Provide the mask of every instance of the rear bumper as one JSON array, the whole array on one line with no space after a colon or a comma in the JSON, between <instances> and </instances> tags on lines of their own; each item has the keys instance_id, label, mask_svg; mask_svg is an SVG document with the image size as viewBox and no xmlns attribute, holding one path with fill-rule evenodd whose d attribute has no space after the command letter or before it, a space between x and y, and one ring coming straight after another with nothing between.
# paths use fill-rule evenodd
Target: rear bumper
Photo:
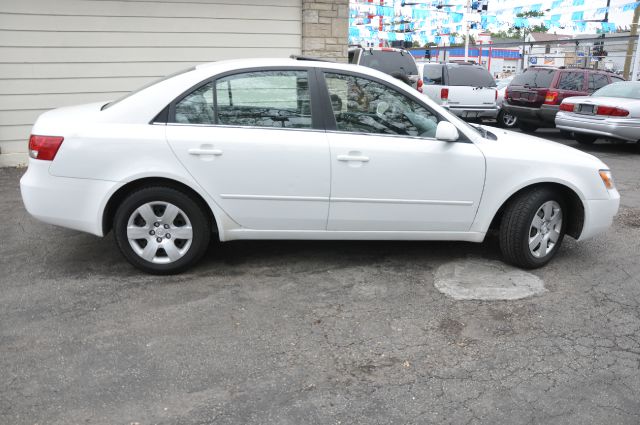
<instances>
[{"instance_id":1,"label":"rear bumper","mask_svg":"<svg viewBox=\"0 0 640 425\"><path fill-rule=\"evenodd\" d=\"M640 140L640 119L610 118L597 118L570 113L561 112L556 115L556 126L561 129L574 132L590 134L629 141L636 141Z\"/></svg>"},{"instance_id":2,"label":"rear bumper","mask_svg":"<svg viewBox=\"0 0 640 425\"><path fill-rule=\"evenodd\" d=\"M582 232L578 240L585 240L604 232L611 226L614 218L618 211L620 200L619 193L615 189L609 191L610 199L606 200L588 200L584 201L585 213L585 220Z\"/></svg>"},{"instance_id":3,"label":"rear bumper","mask_svg":"<svg viewBox=\"0 0 640 425\"><path fill-rule=\"evenodd\" d=\"M104 201L114 186L114 182L98 180L56 177L49 174L49 168L52 162L30 159L27 171L20 181L20 186L23 202L28 212L40 221L93 234L99 236L103 236L102 222L103 206Z\"/></svg>"},{"instance_id":4,"label":"rear bumper","mask_svg":"<svg viewBox=\"0 0 640 425\"><path fill-rule=\"evenodd\" d=\"M541 127L551 127L555 126L555 118L558 111L559 107L555 105L543 105L539 108L528 107L508 104L509 103L503 103L503 109L512 115L523 121L535 122Z\"/></svg>"},{"instance_id":5,"label":"rear bumper","mask_svg":"<svg viewBox=\"0 0 640 425\"><path fill-rule=\"evenodd\" d=\"M445 106L449 111L461 118L496 118L500 110L498 106L488 108L484 107L462 106L452 105L448 105L450 106Z\"/></svg>"}]
</instances>

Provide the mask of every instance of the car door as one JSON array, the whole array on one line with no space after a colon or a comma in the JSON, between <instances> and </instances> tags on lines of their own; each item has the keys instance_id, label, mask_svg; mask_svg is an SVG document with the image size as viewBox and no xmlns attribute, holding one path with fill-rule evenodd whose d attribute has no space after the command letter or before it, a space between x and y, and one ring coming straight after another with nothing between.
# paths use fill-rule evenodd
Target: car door
<instances>
[{"instance_id":1,"label":"car door","mask_svg":"<svg viewBox=\"0 0 640 425\"><path fill-rule=\"evenodd\" d=\"M417 99L380 80L376 80L359 74L326 70L320 82L325 84L332 104L328 135L331 155L331 194L328 230L353 231L467 231L473 222L483 189L485 174L485 158L474 144L467 142L443 142L435 139L436 124L444 118Z\"/></svg>"},{"instance_id":2,"label":"car door","mask_svg":"<svg viewBox=\"0 0 640 425\"><path fill-rule=\"evenodd\" d=\"M305 69L271 69L267 70L245 70L206 81L172 104L166 133L168 141L179 160L193 177L231 218L245 228L265 230L325 230L328 212L330 183L329 168L329 146L324 129L320 129L312 115L311 102L314 84L310 84L309 71Z\"/></svg>"}]
</instances>

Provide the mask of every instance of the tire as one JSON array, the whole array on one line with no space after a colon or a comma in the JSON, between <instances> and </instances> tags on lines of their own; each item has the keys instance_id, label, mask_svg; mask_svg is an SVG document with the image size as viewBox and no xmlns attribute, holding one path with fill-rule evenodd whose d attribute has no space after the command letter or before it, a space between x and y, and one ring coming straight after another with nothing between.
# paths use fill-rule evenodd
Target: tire
<instances>
[{"instance_id":1,"label":"tire","mask_svg":"<svg viewBox=\"0 0 640 425\"><path fill-rule=\"evenodd\" d=\"M188 195L178 190L162 186L139 189L125 198L116 211L113 225L116 242L124 257L134 266L147 273L165 275L178 273L192 266L200 260L207 250L211 235L211 223L208 215L198 203Z\"/></svg>"},{"instance_id":2,"label":"tire","mask_svg":"<svg viewBox=\"0 0 640 425\"><path fill-rule=\"evenodd\" d=\"M520 121L518 124L518 126L522 131L527 132L535 132L539 127L536 125L528 122L524 122Z\"/></svg>"},{"instance_id":3,"label":"tire","mask_svg":"<svg viewBox=\"0 0 640 425\"><path fill-rule=\"evenodd\" d=\"M503 215L499 231L500 247L505 261L521 268L530 269L541 267L548 263L556 254L560 247L565 234L566 223L565 212L567 211L564 200L558 193L549 188L541 187L520 194L509 203Z\"/></svg>"},{"instance_id":4,"label":"tire","mask_svg":"<svg viewBox=\"0 0 640 425\"><path fill-rule=\"evenodd\" d=\"M500 111L497 118L497 122L500 127L506 128L510 129L515 127L519 124L518 123L517 117L508 113L503 110L500 110Z\"/></svg>"},{"instance_id":5,"label":"tire","mask_svg":"<svg viewBox=\"0 0 640 425\"><path fill-rule=\"evenodd\" d=\"M569 131L565 130L560 130L560 136L567 139L573 139L573 133Z\"/></svg>"},{"instance_id":6,"label":"tire","mask_svg":"<svg viewBox=\"0 0 640 425\"><path fill-rule=\"evenodd\" d=\"M594 144L597 139L597 136L592 135L583 133L574 133L574 137L577 142L581 144L589 145Z\"/></svg>"}]
</instances>

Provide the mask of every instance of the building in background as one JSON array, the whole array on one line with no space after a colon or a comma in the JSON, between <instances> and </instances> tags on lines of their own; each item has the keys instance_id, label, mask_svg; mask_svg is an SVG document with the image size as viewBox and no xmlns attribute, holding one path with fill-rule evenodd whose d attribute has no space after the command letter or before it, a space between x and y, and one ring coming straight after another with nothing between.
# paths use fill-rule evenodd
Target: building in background
<instances>
[{"instance_id":1,"label":"building in background","mask_svg":"<svg viewBox=\"0 0 640 425\"><path fill-rule=\"evenodd\" d=\"M114 99L155 79L199 63L232 58L255 57L284 57L294 54L312 55L343 61L347 59L348 0L247 0L237 5L227 0L165 0L158 2L131 0L108 1L76 0L22 0L0 2L0 157L0 165L16 165L26 162L27 142L31 127L38 115L49 109L76 104Z\"/></svg>"}]
</instances>

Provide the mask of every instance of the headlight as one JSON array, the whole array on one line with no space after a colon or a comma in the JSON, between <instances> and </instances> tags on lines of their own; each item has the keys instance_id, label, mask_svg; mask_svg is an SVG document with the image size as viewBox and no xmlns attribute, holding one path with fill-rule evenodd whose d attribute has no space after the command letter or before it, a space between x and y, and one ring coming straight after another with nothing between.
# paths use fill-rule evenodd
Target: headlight
<instances>
[{"instance_id":1,"label":"headlight","mask_svg":"<svg viewBox=\"0 0 640 425\"><path fill-rule=\"evenodd\" d=\"M612 175L610 171L611 170L599 170L599 174L606 188L610 190L610 189L614 189L615 187Z\"/></svg>"}]
</instances>

